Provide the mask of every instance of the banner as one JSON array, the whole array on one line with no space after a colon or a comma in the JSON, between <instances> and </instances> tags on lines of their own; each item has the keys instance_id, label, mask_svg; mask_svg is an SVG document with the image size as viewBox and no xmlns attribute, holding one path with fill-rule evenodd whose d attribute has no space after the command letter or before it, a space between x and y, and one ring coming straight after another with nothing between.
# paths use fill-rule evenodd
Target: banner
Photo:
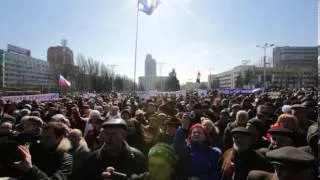
<instances>
[{"instance_id":1,"label":"banner","mask_svg":"<svg viewBox=\"0 0 320 180\"><path fill-rule=\"evenodd\" d=\"M256 88L258 89L219 89L218 91L224 94L249 94L254 93L261 92L265 89L261 88Z\"/></svg>"},{"instance_id":2,"label":"banner","mask_svg":"<svg viewBox=\"0 0 320 180\"><path fill-rule=\"evenodd\" d=\"M48 94L31 95L13 96L4 96L0 97L1 100L13 102L20 102L25 100L28 101L39 101L37 102L46 101L55 101L59 100L59 94L57 93L50 93Z\"/></svg>"},{"instance_id":3,"label":"banner","mask_svg":"<svg viewBox=\"0 0 320 180\"><path fill-rule=\"evenodd\" d=\"M93 93L85 93L87 94L83 94L82 97L86 99L93 98L97 96L97 94Z\"/></svg>"},{"instance_id":4,"label":"banner","mask_svg":"<svg viewBox=\"0 0 320 180\"><path fill-rule=\"evenodd\" d=\"M177 96L175 97L182 96L186 96L186 90L182 90L178 91L169 91L171 92L167 91L162 92L154 91L140 91L136 92L138 97L141 99L145 99L146 100L152 98L150 97L161 96Z\"/></svg>"}]
</instances>

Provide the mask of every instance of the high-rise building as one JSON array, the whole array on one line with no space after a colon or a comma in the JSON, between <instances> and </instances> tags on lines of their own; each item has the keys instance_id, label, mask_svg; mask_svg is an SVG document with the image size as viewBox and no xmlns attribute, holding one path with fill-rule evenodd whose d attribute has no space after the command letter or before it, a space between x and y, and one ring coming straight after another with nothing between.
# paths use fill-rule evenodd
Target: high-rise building
<instances>
[{"instance_id":1,"label":"high-rise building","mask_svg":"<svg viewBox=\"0 0 320 180\"><path fill-rule=\"evenodd\" d=\"M157 76L156 67L156 63L155 58L154 60L150 54L147 54L145 61L145 76Z\"/></svg>"},{"instance_id":2,"label":"high-rise building","mask_svg":"<svg viewBox=\"0 0 320 180\"><path fill-rule=\"evenodd\" d=\"M273 66L277 68L308 68L312 69L317 68L317 56L318 52L317 51L317 47L296 47L286 46L284 47L275 47L273 50Z\"/></svg>"},{"instance_id":3,"label":"high-rise building","mask_svg":"<svg viewBox=\"0 0 320 180\"><path fill-rule=\"evenodd\" d=\"M74 63L74 59L72 50L68 47L64 46L57 46L53 47L49 47L47 51L47 60L50 64L63 65L67 64L68 65L73 65Z\"/></svg>"}]
</instances>

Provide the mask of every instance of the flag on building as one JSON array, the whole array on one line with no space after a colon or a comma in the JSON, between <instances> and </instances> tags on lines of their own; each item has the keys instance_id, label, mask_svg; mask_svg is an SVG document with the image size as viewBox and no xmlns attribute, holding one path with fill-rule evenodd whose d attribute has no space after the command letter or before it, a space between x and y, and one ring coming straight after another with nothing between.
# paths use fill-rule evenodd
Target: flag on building
<instances>
[{"instance_id":1,"label":"flag on building","mask_svg":"<svg viewBox=\"0 0 320 180\"><path fill-rule=\"evenodd\" d=\"M200 78L201 76L200 71L198 71L196 82L200 84Z\"/></svg>"},{"instance_id":2,"label":"flag on building","mask_svg":"<svg viewBox=\"0 0 320 180\"><path fill-rule=\"evenodd\" d=\"M147 14L148 15L152 15L152 14L157 7L161 4L161 0L138 0L138 7L139 11L141 11Z\"/></svg>"},{"instance_id":3,"label":"flag on building","mask_svg":"<svg viewBox=\"0 0 320 180\"><path fill-rule=\"evenodd\" d=\"M62 87L68 88L71 87L71 83L67 80L61 75L59 77L58 85Z\"/></svg>"}]
</instances>

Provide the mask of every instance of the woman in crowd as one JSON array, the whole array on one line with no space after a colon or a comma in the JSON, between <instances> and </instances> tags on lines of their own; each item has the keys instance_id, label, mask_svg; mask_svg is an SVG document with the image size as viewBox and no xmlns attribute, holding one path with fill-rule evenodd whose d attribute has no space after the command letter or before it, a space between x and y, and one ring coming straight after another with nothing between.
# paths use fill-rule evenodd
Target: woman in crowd
<instances>
[{"instance_id":1,"label":"woman in crowd","mask_svg":"<svg viewBox=\"0 0 320 180\"><path fill-rule=\"evenodd\" d=\"M191 123L189 118L187 114L184 114L181 121L181 127L178 128L174 141L174 147L176 151L179 156L178 171L179 175L179 179L184 180L190 178L205 180L216 180L220 179L220 173L218 163L221 154L219 149L211 147L211 139L202 124L195 124L189 129Z\"/></svg>"},{"instance_id":2,"label":"woman in crowd","mask_svg":"<svg viewBox=\"0 0 320 180\"><path fill-rule=\"evenodd\" d=\"M201 123L209 135L212 141L212 147L218 147L220 150L222 147L222 138L223 137L219 136L219 130L217 126L215 126L215 125L210 119L206 118L202 118L201 121Z\"/></svg>"}]
</instances>

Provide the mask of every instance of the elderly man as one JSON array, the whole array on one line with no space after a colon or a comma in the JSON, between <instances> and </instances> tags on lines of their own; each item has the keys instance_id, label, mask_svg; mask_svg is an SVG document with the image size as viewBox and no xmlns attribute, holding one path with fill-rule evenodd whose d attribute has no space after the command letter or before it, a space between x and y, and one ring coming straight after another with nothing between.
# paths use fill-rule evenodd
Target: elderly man
<instances>
[{"instance_id":1,"label":"elderly man","mask_svg":"<svg viewBox=\"0 0 320 180\"><path fill-rule=\"evenodd\" d=\"M128 177L134 174L140 174L147 171L146 160L143 154L138 150L134 148L129 146L125 141L127 133L127 126L126 122L122 119L111 119L103 123L103 125L100 136L101 140L104 144L101 148L93 152L93 154L85 161L77 174L77 179L83 179L98 180L103 179L102 173L108 168L112 167L115 171L126 174ZM115 175L111 173L110 179L115 179L114 177Z\"/></svg>"},{"instance_id":2,"label":"elderly man","mask_svg":"<svg viewBox=\"0 0 320 180\"><path fill-rule=\"evenodd\" d=\"M232 132L231 134L232 129L236 128L237 127L241 127L239 126L245 127L248 120L249 115L248 114L246 111L241 110L237 112L236 116L236 120L232 122L228 123L227 127L225 129L223 136L223 143L225 147L225 149L232 147Z\"/></svg>"},{"instance_id":3,"label":"elderly man","mask_svg":"<svg viewBox=\"0 0 320 180\"><path fill-rule=\"evenodd\" d=\"M273 163L275 168L275 172L273 173L263 171L259 171L255 170L250 172L248 176L248 180L312 180L316 179L315 173L312 171L315 164L315 157L295 147L287 146L271 151L267 153L267 158Z\"/></svg>"},{"instance_id":4,"label":"elderly man","mask_svg":"<svg viewBox=\"0 0 320 180\"><path fill-rule=\"evenodd\" d=\"M253 150L253 137L255 132L251 129L247 129L244 127L237 127L232 130L233 143L233 147L229 149L223 154L221 163L222 163L221 170L222 168L222 180L246 180L248 173L252 170L264 170L269 172L273 172L273 168L263 156Z\"/></svg>"}]
</instances>

